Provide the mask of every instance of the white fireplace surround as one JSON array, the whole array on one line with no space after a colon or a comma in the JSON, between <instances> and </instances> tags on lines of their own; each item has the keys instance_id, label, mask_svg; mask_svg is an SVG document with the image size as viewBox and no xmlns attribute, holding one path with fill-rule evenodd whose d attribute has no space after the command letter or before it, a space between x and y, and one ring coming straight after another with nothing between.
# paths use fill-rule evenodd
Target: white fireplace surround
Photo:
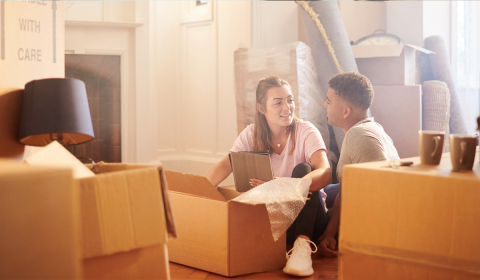
<instances>
[{"instance_id":1,"label":"white fireplace surround","mask_svg":"<svg viewBox=\"0 0 480 280\"><path fill-rule=\"evenodd\" d=\"M134 135L135 127L135 108L133 103L128 101L134 101L135 83L135 75L134 71L135 59L134 50L130 49L129 41L134 40L134 29L138 26L112 26L112 24L106 25L101 22L66 21L65 35L66 39L65 50L65 54L88 55L119 55L121 60L121 122L122 162L130 162L135 161L135 146L131 143L136 140L128 135Z\"/></svg>"},{"instance_id":2,"label":"white fireplace surround","mask_svg":"<svg viewBox=\"0 0 480 280\"><path fill-rule=\"evenodd\" d=\"M141 13L139 17L145 19L145 23L66 20L65 25L65 54L108 55L119 55L121 59L121 122L122 162L158 163L156 154L157 148L157 99L155 94L151 94L156 85L152 81L152 72L149 67L139 67L139 65L148 65L150 57L154 57L150 39L151 23L148 19L151 13L149 2L135 4L135 13Z\"/></svg>"}]
</instances>

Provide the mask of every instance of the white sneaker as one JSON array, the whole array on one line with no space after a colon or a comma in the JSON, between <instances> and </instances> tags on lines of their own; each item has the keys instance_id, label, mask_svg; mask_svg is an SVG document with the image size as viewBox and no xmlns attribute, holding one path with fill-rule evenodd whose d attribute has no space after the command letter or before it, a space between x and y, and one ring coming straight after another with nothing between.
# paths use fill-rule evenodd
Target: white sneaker
<instances>
[{"instance_id":1,"label":"white sneaker","mask_svg":"<svg viewBox=\"0 0 480 280\"><path fill-rule=\"evenodd\" d=\"M313 269L312 264L311 254L317 252L317 246L312 241L305 239L301 238L297 238L292 249L287 253L288 260L284 269L283 270L285 273L298 276L309 276L314 273ZM313 244L315 247L315 251L312 251L310 244Z\"/></svg>"}]
</instances>

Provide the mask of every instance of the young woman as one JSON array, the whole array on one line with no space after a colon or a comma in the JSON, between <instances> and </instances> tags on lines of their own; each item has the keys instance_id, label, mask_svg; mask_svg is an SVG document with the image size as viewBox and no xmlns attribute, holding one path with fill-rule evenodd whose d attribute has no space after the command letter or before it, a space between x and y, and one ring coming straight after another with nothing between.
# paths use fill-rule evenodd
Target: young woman
<instances>
[{"instance_id":1,"label":"young woman","mask_svg":"<svg viewBox=\"0 0 480 280\"><path fill-rule=\"evenodd\" d=\"M234 143L231 151L269 151L271 156L271 163L274 177L312 178L312 182L310 186L310 198L291 227L287 230L287 243L294 243L290 257L284 269L285 273L301 276L313 275L310 243L317 246L309 240L316 240L321 236L328 222L323 201L318 191L331 183L331 171L326 154L326 148L323 140L319 132L311 123L302 121L294 116L295 106L290 86L288 82L277 77L270 77L261 80L257 86L256 95L257 110L254 123L246 127L238 137ZM228 155L212 167L207 176L208 180L215 186L222 182L232 171ZM250 183L255 187L265 182L253 178Z\"/></svg>"}]
</instances>

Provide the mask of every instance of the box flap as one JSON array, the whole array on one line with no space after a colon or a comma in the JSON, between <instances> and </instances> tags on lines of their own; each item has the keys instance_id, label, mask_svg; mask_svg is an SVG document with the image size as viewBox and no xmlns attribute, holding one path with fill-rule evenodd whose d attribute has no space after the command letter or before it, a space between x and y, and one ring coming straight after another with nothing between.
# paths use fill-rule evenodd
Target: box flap
<instances>
[{"instance_id":1,"label":"box flap","mask_svg":"<svg viewBox=\"0 0 480 280\"><path fill-rule=\"evenodd\" d=\"M205 177L201 176L171 171L165 171L166 178L169 185L170 190L173 191L189 194L221 201L226 201L226 200Z\"/></svg>"},{"instance_id":2,"label":"box flap","mask_svg":"<svg viewBox=\"0 0 480 280\"><path fill-rule=\"evenodd\" d=\"M173 209L171 203L168 184L166 178L165 172L162 166L158 166L160 177L160 178L162 189L162 193L165 212L166 223L167 227L167 232L169 236L170 237L175 238L177 237L177 233L174 215Z\"/></svg>"},{"instance_id":3,"label":"box flap","mask_svg":"<svg viewBox=\"0 0 480 280\"><path fill-rule=\"evenodd\" d=\"M405 46L412 48L423 53L430 54L435 53L431 51L415 45L407 44L401 44L397 45L373 45L359 46L355 45L351 46L355 58L362 58L385 57L396 57L400 56Z\"/></svg>"},{"instance_id":4,"label":"box flap","mask_svg":"<svg viewBox=\"0 0 480 280\"><path fill-rule=\"evenodd\" d=\"M122 168L127 169L120 172L104 172L93 177L76 180L80 187L80 193L82 216L83 252L83 259L136 249L164 243L166 242L166 215L163 201L158 167L149 166L142 168L129 168L127 164L115 165L115 170Z\"/></svg>"},{"instance_id":5,"label":"box flap","mask_svg":"<svg viewBox=\"0 0 480 280\"><path fill-rule=\"evenodd\" d=\"M229 186L218 186L218 190L227 201L231 200L239 196L244 193L236 191L235 186L233 185Z\"/></svg>"},{"instance_id":6,"label":"box flap","mask_svg":"<svg viewBox=\"0 0 480 280\"><path fill-rule=\"evenodd\" d=\"M405 45L402 44L398 45L378 45L356 46L351 46L355 58L362 58L383 57L396 57L400 56L401 52L402 52Z\"/></svg>"},{"instance_id":7,"label":"box flap","mask_svg":"<svg viewBox=\"0 0 480 280\"><path fill-rule=\"evenodd\" d=\"M94 173L90 170L64 147L56 141L54 141L49 144L24 160L29 164L32 165L48 166L57 167L68 167L72 169L73 173L73 179L82 178L93 177Z\"/></svg>"},{"instance_id":8,"label":"box flap","mask_svg":"<svg viewBox=\"0 0 480 280\"><path fill-rule=\"evenodd\" d=\"M418 51L428 54L433 54L436 52L431 51L421 47L414 45L409 44L405 44L405 45L410 47Z\"/></svg>"},{"instance_id":9,"label":"box flap","mask_svg":"<svg viewBox=\"0 0 480 280\"><path fill-rule=\"evenodd\" d=\"M105 173L110 172L116 172L143 168L154 167L158 168L161 189L167 230L169 237L176 238L177 236L174 216L171 208L171 204L169 196L168 187L164 172L162 165L149 165L133 164L111 163L104 163L103 161L95 164L94 166L90 164L85 164L89 169L93 168L93 172L97 174Z\"/></svg>"}]
</instances>

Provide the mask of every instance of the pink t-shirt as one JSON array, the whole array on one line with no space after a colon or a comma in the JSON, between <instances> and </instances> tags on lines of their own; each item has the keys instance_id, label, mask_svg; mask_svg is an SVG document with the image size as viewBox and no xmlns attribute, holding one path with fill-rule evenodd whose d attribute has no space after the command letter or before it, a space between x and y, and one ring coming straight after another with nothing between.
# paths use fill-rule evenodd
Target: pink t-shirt
<instances>
[{"instance_id":1,"label":"pink t-shirt","mask_svg":"<svg viewBox=\"0 0 480 280\"><path fill-rule=\"evenodd\" d=\"M296 146L293 154L289 154L290 152L292 143L290 135L288 138L285 147L281 154L271 153L271 163L274 177L290 177L295 166L301 163L307 163L311 164L310 159L313 153L319 150L326 150L326 147L322 138L317 128L313 126L310 122L300 120L297 124L295 139L296 141ZM254 125L250 124L244 129L235 141L230 151L234 152L245 151L253 151L253 139Z\"/></svg>"}]
</instances>

